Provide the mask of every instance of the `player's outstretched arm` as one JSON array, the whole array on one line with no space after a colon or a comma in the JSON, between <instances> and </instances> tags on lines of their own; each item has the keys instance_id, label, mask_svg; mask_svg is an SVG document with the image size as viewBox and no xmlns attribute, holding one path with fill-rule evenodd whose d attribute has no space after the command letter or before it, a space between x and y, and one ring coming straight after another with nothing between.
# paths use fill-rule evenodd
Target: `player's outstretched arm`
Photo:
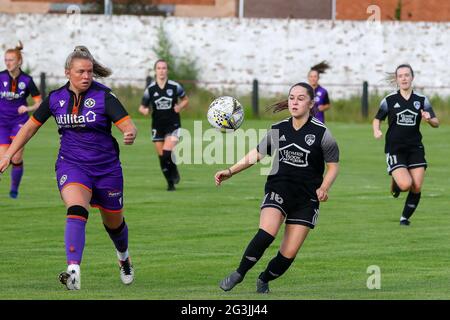
<instances>
[{"instance_id":1,"label":"player's outstretched arm","mask_svg":"<svg viewBox=\"0 0 450 320\"><path fill-rule=\"evenodd\" d=\"M250 151L247 155L235 164L229 168L224 170L218 171L215 175L215 182L218 187L221 183L221 182L230 178L234 175L250 167L257 162L261 160L265 156L258 152L256 148Z\"/></svg>"},{"instance_id":2,"label":"player's outstretched arm","mask_svg":"<svg viewBox=\"0 0 450 320\"><path fill-rule=\"evenodd\" d=\"M36 123L31 118L27 121L19 131L15 138L3 156L0 160L0 173L3 173L8 167L12 158L16 152L23 148L27 142L31 139L41 126Z\"/></svg>"}]
</instances>

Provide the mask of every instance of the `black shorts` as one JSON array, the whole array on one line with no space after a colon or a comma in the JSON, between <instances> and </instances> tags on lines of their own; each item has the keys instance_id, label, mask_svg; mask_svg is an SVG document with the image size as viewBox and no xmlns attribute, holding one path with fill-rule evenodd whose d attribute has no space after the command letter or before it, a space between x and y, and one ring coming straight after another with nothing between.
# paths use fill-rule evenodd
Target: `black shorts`
<instances>
[{"instance_id":1,"label":"black shorts","mask_svg":"<svg viewBox=\"0 0 450 320\"><path fill-rule=\"evenodd\" d=\"M266 186L265 191L265 195L261 205L261 209L268 207L272 207L280 210L285 218L285 224L297 224L306 226L312 229L314 229L318 219L319 213L319 202L316 196L312 196L305 193L293 192L291 188L273 188Z\"/></svg>"},{"instance_id":2,"label":"black shorts","mask_svg":"<svg viewBox=\"0 0 450 320\"><path fill-rule=\"evenodd\" d=\"M178 138L180 129L180 124L176 123L165 126L152 127L152 140L153 142L158 141L164 141L167 136L174 136Z\"/></svg>"},{"instance_id":3,"label":"black shorts","mask_svg":"<svg viewBox=\"0 0 450 320\"><path fill-rule=\"evenodd\" d=\"M405 168L410 169L414 168L421 167L427 168L427 163L425 157L425 152L423 146L418 146L407 149L400 150L392 153L387 153L386 156L387 170L389 175L391 175L393 171L399 168Z\"/></svg>"}]
</instances>

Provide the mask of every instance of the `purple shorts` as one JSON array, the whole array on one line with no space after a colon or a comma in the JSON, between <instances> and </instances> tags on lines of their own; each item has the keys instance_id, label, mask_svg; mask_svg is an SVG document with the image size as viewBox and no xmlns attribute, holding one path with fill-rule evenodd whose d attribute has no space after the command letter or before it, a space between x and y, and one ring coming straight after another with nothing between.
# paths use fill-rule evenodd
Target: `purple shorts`
<instances>
[{"instance_id":1,"label":"purple shorts","mask_svg":"<svg viewBox=\"0 0 450 320\"><path fill-rule=\"evenodd\" d=\"M17 134L20 129L20 128L24 125L20 123L18 124L14 124L8 125L4 124L0 124L0 145L7 145L11 144L12 140Z\"/></svg>"},{"instance_id":2,"label":"purple shorts","mask_svg":"<svg viewBox=\"0 0 450 320\"><path fill-rule=\"evenodd\" d=\"M58 187L60 192L66 187L70 185L78 185L90 191L92 195L90 203L92 207L99 208L107 212L116 213L122 212L123 204L123 179L122 170L120 166L114 168L107 174L98 176L93 174L90 174L88 170L74 164L59 159L56 164L56 174Z\"/></svg>"}]
</instances>

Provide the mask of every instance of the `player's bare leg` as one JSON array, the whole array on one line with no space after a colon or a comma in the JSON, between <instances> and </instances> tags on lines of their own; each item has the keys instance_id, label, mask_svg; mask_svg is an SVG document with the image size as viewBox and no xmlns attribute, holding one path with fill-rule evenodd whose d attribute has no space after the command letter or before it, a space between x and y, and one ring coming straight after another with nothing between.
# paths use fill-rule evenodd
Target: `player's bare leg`
<instances>
[{"instance_id":1,"label":"player's bare leg","mask_svg":"<svg viewBox=\"0 0 450 320\"><path fill-rule=\"evenodd\" d=\"M401 192L404 191L408 191L412 182L411 176L406 168L398 168L392 172L392 176L390 192L394 198L398 198Z\"/></svg>"}]
</instances>

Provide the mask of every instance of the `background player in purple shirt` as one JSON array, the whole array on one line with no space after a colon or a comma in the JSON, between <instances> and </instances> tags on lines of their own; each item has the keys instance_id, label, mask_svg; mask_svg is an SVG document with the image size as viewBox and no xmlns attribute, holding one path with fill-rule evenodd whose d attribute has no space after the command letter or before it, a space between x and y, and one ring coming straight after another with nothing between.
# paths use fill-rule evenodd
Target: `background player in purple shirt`
<instances>
[{"instance_id":1,"label":"background player in purple shirt","mask_svg":"<svg viewBox=\"0 0 450 320\"><path fill-rule=\"evenodd\" d=\"M37 109L41 101L41 96L31 76L23 72L21 68L23 61L22 52L23 46L21 42L14 48L6 50L4 59L6 67L6 70L0 72L0 157L2 157L20 129L29 118L28 113ZM20 182L24 171L23 160L23 147L12 157L11 162L13 167L11 172L10 198L17 198ZM27 98L30 94L35 102L32 106L27 106Z\"/></svg>"},{"instance_id":2,"label":"background player in purple shirt","mask_svg":"<svg viewBox=\"0 0 450 320\"><path fill-rule=\"evenodd\" d=\"M127 145L133 144L137 130L125 109L109 88L93 80L93 76L106 77L110 75L111 71L98 63L85 46L77 46L65 61L65 73L69 81L62 87L51 92L34 114L24 125L0 161L0 172L5 171L13 155L25 145L51 115L55 118L61 136L59 153L55 166L58 186L67 211L65 239L67 262L67 272L60 273L60 281L70 290L80 290L80 265L85 242L85 227L87 222L89 205L99 208L105 228L117 249L121 279L124 284L129 284L133 281L134 273L128 252L128 229L122 213L123 201L123 178L118 144L110 132L112 121L123 134L123 142Z\"/></svg>"},{"instance_id":3,"label":"background player in purple shirt","mask_svg":"<svg viewBox=\"0 0 450 320\"><path fill-rule=\"evenodd\" d=\"M320 74L325 73L326 70L330 68L329 63L323 61L318 64L312 67L311 68L308 74L308 80L309 84L313 87L315 95L313 111L314 116L323 123L325 123L325 117L324 112L330 108L330 102L327 90L319 85Z\"/></svg>"}]
</instances>

